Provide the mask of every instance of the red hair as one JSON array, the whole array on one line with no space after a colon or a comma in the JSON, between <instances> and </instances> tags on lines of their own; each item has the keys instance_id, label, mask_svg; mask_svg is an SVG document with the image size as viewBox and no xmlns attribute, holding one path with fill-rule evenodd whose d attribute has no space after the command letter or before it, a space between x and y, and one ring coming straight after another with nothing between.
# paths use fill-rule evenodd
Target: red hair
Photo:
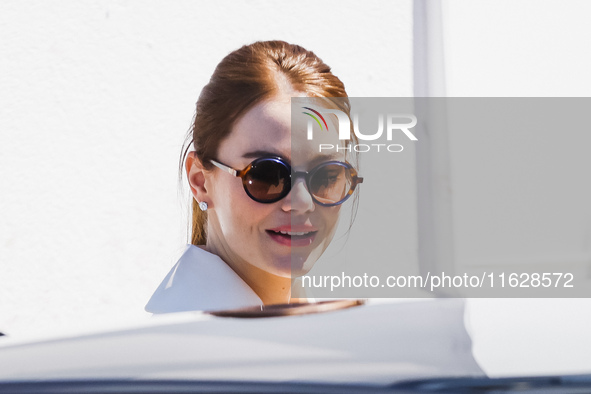
<instances>
[{"instance_id":1,"label":"red hair","mask_svg":"<svg viewBox=\"0 0 591 394\"><path fill-rule=\"evenodd\" d=\"M183 150L180 166L181 170L188 152L193 145L196 156L205 167L211 166L209 160L215 159L221 141L229 135L235 122L252 107L260 102L277 94L281 89L281 81L289 83L293 90L304 93L311 97L347 97L344 85L339 78L332 74L331 68L312 52L300 46L287 43L283 41L260 41L242 47L228 54L217 66L208 84L203 88L196 105L196 111L192 128L187 137L187 145ZM207 214L199 209L197 203L193 198L191 244L202 245L206 243L206 228ZM343 112L350 113L348 100L340 100Z\"/></svg>"}]
</instances>

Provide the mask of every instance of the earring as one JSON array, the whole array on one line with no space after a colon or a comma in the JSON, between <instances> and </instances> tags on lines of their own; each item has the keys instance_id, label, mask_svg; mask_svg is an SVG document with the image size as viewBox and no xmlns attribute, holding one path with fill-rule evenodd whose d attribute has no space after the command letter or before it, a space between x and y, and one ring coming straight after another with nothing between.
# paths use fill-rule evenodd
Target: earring
<instances>
[{"instance_id":1,"label":"earring","mask_svg":"<svg viewBox=\"0 0 591 394\"><path fill-rule=\"evenodd\" d=\"M202 202L204 201L200 202L199 201L198 205L201 210L202 211L206 211L208 209L208 205L207 202Z\"/></svg>"}]
</instances>

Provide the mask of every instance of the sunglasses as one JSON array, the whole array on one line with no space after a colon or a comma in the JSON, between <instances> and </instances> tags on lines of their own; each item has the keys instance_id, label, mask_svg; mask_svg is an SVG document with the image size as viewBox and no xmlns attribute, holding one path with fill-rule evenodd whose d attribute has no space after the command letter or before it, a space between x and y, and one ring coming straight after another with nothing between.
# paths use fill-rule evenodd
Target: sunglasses
<instances>
[{"instance_id":1,"label":"sunglasses","mask_svg":"<svg viewBox=\"0 0 591 394\"><path fill-rule=\"evenodd\" d=\"M357 185L363 182L363 178L359 177L355 169L348 162L334 161L328 161L320 164L308 172L300 171L292 171L291 166L279 157L263 157L255 160L242 170L238 170L214 160L210 160L212 164L236 177L241 178L245 192L251 199L260 203L273 203L282 199L288 195L291 189L293 178L294 182L298 177L304 177L310 194L317 204L327 207L339 205L346 201L353 193Z\"/></svg>"}]
</instances>

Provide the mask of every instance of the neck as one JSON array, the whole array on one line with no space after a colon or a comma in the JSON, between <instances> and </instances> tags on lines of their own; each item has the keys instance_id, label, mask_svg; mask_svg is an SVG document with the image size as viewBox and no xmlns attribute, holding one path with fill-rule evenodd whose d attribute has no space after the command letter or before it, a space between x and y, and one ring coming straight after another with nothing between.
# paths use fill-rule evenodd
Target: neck
<instances>
[{"instance_id":1,"label":"neck","mask_svg":"<svg viewBox=\"0 0 591 394\"><path fill-rule=\"evenodd\" d=\"M244 280L258 296L262 301L264 305L281 304L289 303L291 298L291 291L292 279L274 275L255 266L249 263L237 256L233 255L232 251L222 245L214 240L208 239L204 249L209 252L218 256Z\"/></svg>"}]
</instances>

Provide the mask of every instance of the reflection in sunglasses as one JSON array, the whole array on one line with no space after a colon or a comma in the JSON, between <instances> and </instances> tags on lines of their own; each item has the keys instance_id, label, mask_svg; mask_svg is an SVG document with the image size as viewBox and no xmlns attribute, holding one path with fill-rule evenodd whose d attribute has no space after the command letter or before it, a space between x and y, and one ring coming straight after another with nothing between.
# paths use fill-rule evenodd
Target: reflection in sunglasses
<instances>
[{"instance_id":1,"label":"reflection in sunglasses","mask_svg":"<svg viewBox=\"0 0 591 394\"><path fill-rule=\"evenodd\" d=\"M332 161L322 163L314 168L310 172L300 171L294 172L289 164L279 157L263 157L253 161L250 165L240 171L219 162L211 160L214 165L234 176L242 178L245 191L253 200L262 203L273 203L287 196L291 189L291 182L300 177L304 177L309 191L317 203L326 206L332 206L341 204L351 195L358 184L363 182L363 178L357 176L355 169L348 162Z\"/></svg>"}]
</instances>

